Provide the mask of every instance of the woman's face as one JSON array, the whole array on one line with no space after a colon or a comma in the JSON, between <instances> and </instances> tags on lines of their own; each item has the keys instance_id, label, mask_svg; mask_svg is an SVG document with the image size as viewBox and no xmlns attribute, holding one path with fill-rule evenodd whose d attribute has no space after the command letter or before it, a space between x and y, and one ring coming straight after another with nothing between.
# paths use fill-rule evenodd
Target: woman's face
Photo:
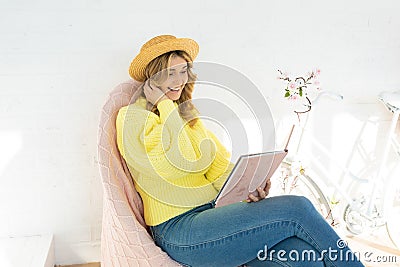
<instances>
[{"instance_id":1,"label":"woman's face","mask_svg":"<svg viewBox=\"0 0 400 267\"><path fill-rule=\"evenodd\" d=\"M181 95L182 91L188 80L188 76L187 63L185 59L178 56L176 56L171 58L170 64L168 69L169 71L168 77L166 81L160 85L161 89L169 99L175 101L179 99Z\"/></svg>"}]
</instances>

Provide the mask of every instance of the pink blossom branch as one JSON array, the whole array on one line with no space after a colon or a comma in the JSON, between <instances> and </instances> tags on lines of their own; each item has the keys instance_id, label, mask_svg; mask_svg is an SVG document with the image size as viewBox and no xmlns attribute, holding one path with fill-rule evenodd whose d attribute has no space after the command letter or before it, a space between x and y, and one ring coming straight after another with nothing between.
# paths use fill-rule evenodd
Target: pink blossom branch
<instances>
[{"instance_id":1,"label":"pink blossom branch","mask_svg":"<svg viewBox=\"0 0 400 267\"><path fill-rule=\"evenodd\" d=\"M286 76L282 71L278 70L279 73L283 76L285 77L278 77L278 79L284 80L290 82L292 81L289 79L290 78Z\"/></svg>"}]
</instances>

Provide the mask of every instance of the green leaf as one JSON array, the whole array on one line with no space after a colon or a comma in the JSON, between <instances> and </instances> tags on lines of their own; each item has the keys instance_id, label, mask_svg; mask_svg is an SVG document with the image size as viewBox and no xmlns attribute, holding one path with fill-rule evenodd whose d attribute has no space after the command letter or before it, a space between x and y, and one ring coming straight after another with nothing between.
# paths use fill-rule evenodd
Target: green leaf
<instances>
[{"instance_id":1,"label":"green leaf","mask_svg":"<svg viewBox=\"0 0 400 267\"><path fill-rule=\"evenodd\" d=\"M303 95L303 91L301 87L299 90L299 94L301 98Z\"/></svg>"},{"instance_id":2,"label":"green leaf","mask_svg":"<svg viewBox=\"0 0 400 267\"><path fill-rule=\"evenodd\" d=\"M288 90L285 94L285 97L289 97L290 96L290 92Z\"/></svg>"}]
</instances>

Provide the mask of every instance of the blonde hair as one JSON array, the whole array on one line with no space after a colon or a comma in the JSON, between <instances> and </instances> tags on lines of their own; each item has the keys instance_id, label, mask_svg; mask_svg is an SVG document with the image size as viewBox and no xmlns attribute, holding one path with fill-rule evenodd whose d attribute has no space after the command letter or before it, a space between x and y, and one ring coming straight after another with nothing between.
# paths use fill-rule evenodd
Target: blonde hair
<instances>
[{"instance_id":1,"label":"blonde hair","mask_svg":"<svg viewBox=\"0 0 400 267\"><path fill-rule=\"evenodd\" d=\"M168 78L169 72L169 66L172 58L178 56L186 60L187 66L188 80L184 87L180 97L176 102L178 103L179 111L182 118L192 127L197 123L198 117L197 119L199 113L192 102L192 95L194 88L194 83L197 77L193 72L192 69L193 66L191 57L187 53L183 51L178 50L174 51L168 52L154 59L146 66L145 71L146 80L151 79L152 83L158 86L164 82ZM158 115L160 115L156 105L154 105L148 101L147 102L146 109ZM142 96L145 97L143 90L143 84L141 88L142 92Z\"/></svg>"}]
</instances>

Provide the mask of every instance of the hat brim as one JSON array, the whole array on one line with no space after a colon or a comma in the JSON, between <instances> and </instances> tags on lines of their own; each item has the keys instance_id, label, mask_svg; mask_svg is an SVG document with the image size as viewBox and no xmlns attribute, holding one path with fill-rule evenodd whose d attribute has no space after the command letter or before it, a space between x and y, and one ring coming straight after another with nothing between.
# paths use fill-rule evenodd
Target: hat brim
<instances>
[{"instance_id":1,"label":"hat brim","mask_svg":"<svg viewBox=\"0 0 400 267\"><path fill-rule=\"evenodd\" d=\"M144 82L146 78L145 75L145 68L152 60L161 55L171 51L180 50L184 51L189 54L193 61L198 54L199 48L198 44L194 40L187 38L177 38L159 43L152 46L146 49L140 51L140 52L132 61L130 65L129 72L130 76L135 80L140 82Z\"/></svg>"}]
</instances>

